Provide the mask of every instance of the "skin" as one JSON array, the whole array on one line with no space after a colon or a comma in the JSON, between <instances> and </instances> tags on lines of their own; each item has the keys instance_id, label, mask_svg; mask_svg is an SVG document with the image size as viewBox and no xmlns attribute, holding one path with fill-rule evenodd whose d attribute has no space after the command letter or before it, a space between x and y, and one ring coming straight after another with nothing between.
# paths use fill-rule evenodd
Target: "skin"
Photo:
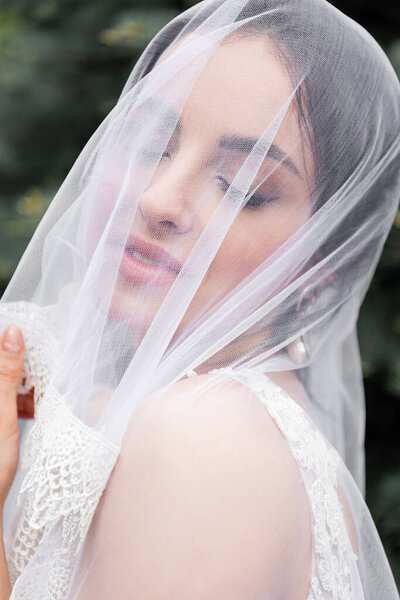
<instances>
[{"instance_id":1,"label":"skin","mask_svg":"<svg viewBox=\"0 0 400 600\"><path fill-rule=\"evenodd\" d=\"M9 598L11 592L11 588L5 554L2 525L4 504L16 472L19 458L19 439L18 418L32 418L34 413L33 404L33 399L31 394L24 396L17 393L19 383L22 375L24 351L24 343L21 331L12 325L5 330L0 339L0 600L5 600Z\"/></svg>"},{"instance_id":2,"label":"skin","mask_svg":"<svg viewBox=\"0 0 400 600\"><path fill-rule=\"evenodd\" d=\"M159 587L154 595L140 597L184 597L188 589L193 598L211 598L219 585L217 597L242 598L241 585L247 597L259 598L262 587L266 598L289 598L301 600L306 597L309 584L310 529L302 517L308 513L308 500L298 484L299 476L295 462L280 433L261 404L243 401L243 397L234 386L226 396L218 390L201 404L188 404L187 399L195 382L185 379L178 382L132 424L133 430L124 439L120 456L101 499L88 535L89 557L91 544L108 550L105 562L97 562L79 597L90 599L99 595L91 592L92 585L106 598L114 598L115 568L123 568L117 580L121 586L132 581L124 575L144 560L143 568L133 576L132 583L144 592L154 585ZM11 588L3 541L2 518L4 503L16 472L19 458L18 417L33 417L32 396L20 396L17 392L23 366L24 344L21 331L11 326L0 339L0 600L8 600ZM201 551L203 577L186 579L188 573L179 569L184 556L199 574L198 555L192 557L189 551ZM353 548L357 553L356 534L346 500L339 487L339 494L345 513ZM216 526L221 530L221 556L217 548L209 557L201 544L210 549L207 534L214 538ZM224 573L227 566L218 564L222 557L229 557L226 578L214 580L213 572ZM176 501L177 473L183 478L179 505ZM164 595L177 581L184 587L178 593ZM173 550L163 554L163 542L174 539ZM152 496L163 500L156 511L149 500ZM151 570L154 560L161 580L155 579ZM121 597L132 597L129 585L121 591ZM210 515L215 513L221 516L210 528ZM152 525L157 517L161 524L154 529ZM253 554L248 553L246 543L255 550ZM279 557L284 550L286 554L283 564ZM124 541L113 550L116 540ZM110 560L110 555L118 558L115 564ZM239 511L244 515L242 520L236 518ZM269 494L272 484L276 494ZM117 505L120 519L115 519ZM215 437L210 445L210 434ZM251 484L254 491L248 494ZM97 545L96 535L102 544Z\"/></svg>"},{"instance_id":3,"label":"skin","mask_svg":"<svg viewBox=\"0 0 400 600\"><path fill-rule=\"evenodd\" d=\"M160 246L183 264L225 193L221 184L221 176L230 183L246 157L231 150L213 162L219 138L230 134L259 138L293 90L284 66L276 59L272 47L264 37L255 37L244 39L233 39L221 45L212 57L192 90L183 112L180 136L168 151L141 198L130 232ZM273 141L284 150L296 168L297 173L267 157L259 173L258 180L274 169L273 173L259 188L258 193L275 199L255 209L244 207L231 226L177 329L172 341L206 309L223 297L254 269L275 252L308 219L311 210L310 195L311 152L298 142L300 138L295 107L292 102ZM18 416L29 418L33 416L32 396L18 397L17 390L23 366L23 341L21 332L14 331L14 338L19 340L20 350L12 356L3 349L0 354L0 455L2 463L0 482L1 513L17 468L19 456ZM152 288L130 282L119 275L111 305L110 317L117 319L123 314L133 314L133 325L146 330L168 291L169 285ZM101 187L101 203L95 219L100 233L112 207L110 199L118 188L124 167L122 156L116 153L109 162L109 172ZM11 590L2 542L0 552L0 600L8 598ZM282 386L296 394L297 380L293 374L271 374ZM220 354L215 362L202 365L204 371L224 363L224 356ZM236 353L244 352L255 340L236 344ZM171 49L161 57L160 62L168 58ZM226 265L236 265L234 273ZM203 195L207 185L207 203ZM96 239L91 238L90 243L94 247Z\"/></svg>"},{"instance_id":4,"label":"skin","mask_svg":"<svg viewBox=\"0 0 400 600\"><path fill-rule=\"evenodd\" d=\"M248 155L229 149L217 154L218 143L222 137L233 134L258 139L294 90L284 65L276 58L273 47L266 36L255 36L240 38L231 37L217 49L193 87L183 110L180 131L174 134L161 162L139 200L139 207L129 232L166 250L183 264L226 192L221 177L230 184ZM300 142L301 137L297 120L296 104L292 101L273 142L288 155L297 172L269 157L265 159L250 189L271 173L255 193L271 200L257 208L245 206L234 220L176 330L170 344L171 346L186 328L215 304L278 249L309 217L311 210L310 189L312 182L313 167L310 148ZM122 319L138 331L145 333L160 306L171 284L153 287L130 281L119 274L111 304L110 317L118 321ZM112 208L113 200L120 191L127 164L127 153L120 150L111 155L97 199L94 219L98 221L98 235L90 242L93 249ZM259 339L239 341L229 351L230 360L233 352L240 355ZM203 365L199 373L225 364L223 352ZM164 62L182 41L161 55L158 63ZM151 166L143 163L130 179L136 181L140 171ZM159 90L158 97L166 101L166 90ZM127 195L134 195L134 186L130 184ZM147 118L147 113L140 113L141 118Z\"/></svg>"},{"instance_id":5,"label":"skin","mask_svg":"<svg viewBox=\"0 0 400 600\"><path fill-rule=\"evenodd\" d=\"M137 598L145 600L165 600L175 598L186 600L305 600L309 583L311 541L308 501L297 465L280 431L261 403L249 396L247 389L237 382L209 390L202 397L192 397L192 381L188 378L176 383L131 420L131 426L125 437L119 458L101 498L89 531L72 592L79 590L79 600L90 600L101 596L103 600ZM194 378L200 387L211 376L206 374Z\"/></svg>"}]
</instances>

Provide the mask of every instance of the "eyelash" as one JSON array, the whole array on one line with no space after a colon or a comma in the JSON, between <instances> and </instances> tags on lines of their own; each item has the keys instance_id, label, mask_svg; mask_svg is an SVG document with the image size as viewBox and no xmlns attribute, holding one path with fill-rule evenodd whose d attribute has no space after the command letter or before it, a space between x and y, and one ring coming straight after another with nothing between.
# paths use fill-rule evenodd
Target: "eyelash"
<instances>
[{"instance_id":1,"label":"eyelash","mask_svg":"<svg viewBox=\"0 0 400 600\"><path fill-rule=\"evenodd\" d=\"M278 196L263 197L265 196L257 195L253 194L243 207L255 210L260 208L264 205L272 202L278 200ZM225 179L220 176L217 176L217 180L219 180L222 185L221 186L224 192L228 189L230 185Z\"/></svg>"},{"instance_id":2,"label":"eyelash","mask_svg":"<svg viewBox=\"0 0 400 600\"><path fill-rule=\"evenodd\" d=\"M278 200L278 196L263 197L265 196L257 195L253 194L244 206L244 207L249 209L256 210L267 204ZM219 181L222 191L226 192L230 185L227 180L220 176L218 176L215 178ZM165 151L160 157L165 158L171 157L171 152Z\"/></svg>"}]
</instances>

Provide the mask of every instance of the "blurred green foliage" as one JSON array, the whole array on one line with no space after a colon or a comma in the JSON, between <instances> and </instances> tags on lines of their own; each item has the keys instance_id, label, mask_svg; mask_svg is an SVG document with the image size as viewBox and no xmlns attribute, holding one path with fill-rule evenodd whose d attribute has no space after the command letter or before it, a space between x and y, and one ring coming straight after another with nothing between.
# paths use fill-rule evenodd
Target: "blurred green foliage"
<instances>
[{"instance_id":1,"label":"blurred green foliage","mask_svg":"<svg viewBox=\"0 0 400 600\"><path fill-rule=\"evenodd\" d=\"M0 293L4 288L47 206L88 139L115 103L134 64L144 48L157 31L177 14L191 5L183 0L152 0L151 5L144 0L0 0ZM367 501L380 533L396 577L400 583L400 446L399 438L400 362L400 212L384 248L382 258L360 314L359 331L367 401ZM362 24L381 44L399 74L400 70L400 3L396 0L344 0L333 2L338 8Z\"/></svg>"}]
</instances>

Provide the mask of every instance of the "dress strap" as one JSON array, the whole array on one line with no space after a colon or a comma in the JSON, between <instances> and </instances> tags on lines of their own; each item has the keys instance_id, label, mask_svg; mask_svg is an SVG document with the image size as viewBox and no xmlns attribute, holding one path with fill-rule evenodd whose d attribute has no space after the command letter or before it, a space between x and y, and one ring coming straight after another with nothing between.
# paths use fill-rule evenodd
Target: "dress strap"
<instances>
[{"instance_id":1,"label":"dress strap","mask_svg":"<svg viewBox=\"0 0 400 600\"><path fill-rule=\"evenodd\" d=\"M313 525L313 553L310 588L307 600L337 600L351 600L353 596L351 588L350 567L357 559L357 555L353 552L346 528L342 506L339 499L337 487L337 474L340 458L338 452L328 443L301 406L289 394L262 372L256 369L227 367L213 370L209 374L226 374L247 386L262 403L284 436L303 476L310 501ZM191 375L196 374L193 370Z\"/></svg>"},{"instance_id":2,"label":"dress strap","mask_svg":"<svg viewBox=\"0 0 400 600\"><path fill-rule=\"evenodd\" d=\"M192 370L188 370L185 374L186 375L189 377L198 375L195 370L191 369Z\"/></svg>"}]
</instances>

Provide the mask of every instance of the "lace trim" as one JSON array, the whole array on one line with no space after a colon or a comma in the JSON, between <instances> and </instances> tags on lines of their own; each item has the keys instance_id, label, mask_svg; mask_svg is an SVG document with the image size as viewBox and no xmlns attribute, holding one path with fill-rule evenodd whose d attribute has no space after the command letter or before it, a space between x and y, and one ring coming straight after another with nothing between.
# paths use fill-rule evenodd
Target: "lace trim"
<instances>
[{"instance_id":1,"label":"lace trim","mask_svg":"<svg viewBox=\"0 0 400 600\"><path fill-rule=\"evenodd\" d=\"M313 518L314 552L316 556L316 563L312 571L311 581L307 600L351 600L352 596L351 587L349 561L358 557L349 548L343 512L337 492L337 470L340 460L339 455L335 449L328 446L321 434L312 424L300 406L276 384L263 374L252 369L243 368L235 370L231 367L211 370L210 373L227 372L240 382L249 384L266 408L286 438L296 461L303 469L312 474L313 480L309 494ZM197 375L193 369L188 375Z\"/></svg>"},{"instance_id":2,"label":"lace trim","mask_svg":"<svg viewBox=\"0 0 400 600\"><path fill-rule=\"evenodd\" d=\"M27 439L22 466L26 473L19 493L23 495L22 512L15 527L15 533L8 558L11 581L15 584L12 598L18 590L18 598L28 598L25 587L29 580L29 576L16 580L36 552L40 557L40 545L43 539L51 530L55 531L57 543L46 568L46 582L41 593L35 590L35 597L57 600L65 598L76 554L84 540L96 507L120 450L100 434L88 427L72 414L64 400L50 384L47 393L39 405L35 421Z\"/></svg>"},{"instance_id":3,"label":"lace trim","mask_svg":"<svg viewBox=\"0 0 400 600\"><path fill-rule=\"evenodd\" d=\"M9 303L0 302L0 332L4 331L11 323L17 326L23 331L25 346L25 356L22 382L19 387L18 393L26 393L33 387L35 391L34 396L35 406L39 403L44 396L52 375L58 367L60 360L58 339L59 339L55 316L55 306L41 307L22 301Z\"/></svg>"}]
</instances>

